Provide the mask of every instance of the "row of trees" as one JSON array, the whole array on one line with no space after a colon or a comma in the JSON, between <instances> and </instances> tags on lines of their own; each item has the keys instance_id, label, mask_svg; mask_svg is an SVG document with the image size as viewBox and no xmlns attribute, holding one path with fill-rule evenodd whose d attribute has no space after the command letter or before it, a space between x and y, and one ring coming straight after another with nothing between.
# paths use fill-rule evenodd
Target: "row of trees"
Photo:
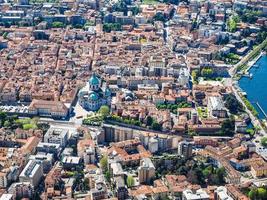
<instances>
[{"instance_id":1,"label":"row of trees","mask_svg":"<svg viewBox=\"0 0 267 200\"><path fill-rule=\"evenodd\" d=\"M39 128L37 122L38 124L38 118L23 118L19 119L17 115L8 116L5 112L0 111L0 127L4 127L10 129L23 128L21 129L27 130L31 129L35 129ZM39 125L42 126L42 124Z\"/></svg>"},{"instance_id":2,"label":"row of trees","mask_svg":"<svg viewBox=\"0 0 267 200\"><path fill-rule=\"evenodd\" d=\"M122 123L138 126L146 125L147 126L154 130L159 131L163 130L162 129L162 125L155 120L155 119L150 116L147 116L146 120L145 121L143 125L139 120L133 119L125 119L117 115L111 115L109 119Z\"/></svg>"},{"instance_id":3,"label":"row of trees","mask_svg":"<svg viewBox=\"0 0 267 200\"><path fill-rule=\"evenodd\" d=\"M267 197L267 189L264 187L261 187L257 188L251 188L249 192L248 193L249 198L252 200L265 200Z\"/></svg>"},{"instance_id":4,"label":"row of trees","mask_svg":"<svg viewBox=\"0 0 267 200\"><path fill-rule=\"evenodd\" d=\"M121 24L117 23L107 23L103 24L103 31L107 32L116 31L121 31Z\"/></svg>"},{"instance_id":5,"label":"row of trees","mask_svg":"<svg viewBox=\"0 0 267 200\"><path fill-rule=\"evenodd\" d=\"M176 114L177 113L177 109L180 108L187 108L191 107L191 104L184 101L182 102L181 102L177 104L170 104L166 103L162 104L158 104L156 105L157 109L167 109L171 111L171 112Z\"/></svg>"}]
</instances>

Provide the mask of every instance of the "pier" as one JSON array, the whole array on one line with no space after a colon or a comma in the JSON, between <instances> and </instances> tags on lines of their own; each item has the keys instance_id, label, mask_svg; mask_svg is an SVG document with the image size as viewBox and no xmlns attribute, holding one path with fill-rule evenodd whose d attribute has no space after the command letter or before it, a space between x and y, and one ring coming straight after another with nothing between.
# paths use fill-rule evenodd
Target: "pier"
<instances>
[{"instance_id":1,"label":"pier","mask_svg":"<svg viewBox=\"0 0 267 200\"><path fill-rule=\"evenodd\" d=\"M257 101L256 103L257 107L258 107L265 117L266 119L267 117L267 115L263 109Z\"/></svg>"}]
</instances>

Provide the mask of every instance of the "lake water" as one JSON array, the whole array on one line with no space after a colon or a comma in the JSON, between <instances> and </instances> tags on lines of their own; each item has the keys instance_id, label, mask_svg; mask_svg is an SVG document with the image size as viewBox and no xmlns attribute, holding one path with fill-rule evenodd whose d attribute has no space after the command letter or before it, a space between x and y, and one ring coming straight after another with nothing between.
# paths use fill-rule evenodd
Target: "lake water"
<instances>
[{"instance_id":1,"label":"lake water","mask_svg":"<svg viewBox=\"0 0 267 200\"><path fill-rule=\"evenodd\" d=\"M248 99L253 105L258 112L261 119L265 118L263 114L256 104L257 101L259 104L265 112L266 114L267 112L267 56L265 55L264 55L254 64L260 66L258 67L253 67L248 71L253 74L253 78L251 79L247 77L242 77L239 81L239 85L242 90L247 93L247 97Z\"/></svg>"}]
</instances>

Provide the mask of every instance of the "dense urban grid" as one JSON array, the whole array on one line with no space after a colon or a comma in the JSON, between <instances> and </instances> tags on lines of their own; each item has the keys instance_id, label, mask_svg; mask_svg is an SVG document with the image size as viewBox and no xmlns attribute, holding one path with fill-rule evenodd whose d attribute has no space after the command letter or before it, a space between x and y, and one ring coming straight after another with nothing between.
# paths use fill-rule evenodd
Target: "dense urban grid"
<instances>
[{"instance_id":1,"label":"dense urban grid","mask_svg":"<svg viewBox=\"0 0 267 200\"><path fill-rule=\"evenodd\" d=\"M103 199L134 200L267 200L267 120L259 117L259 110L267 118L264 110L258 102L254 103L249 101L247 93L240 88L238 82L243 76L253 80L253 74L249 70L261 58L267 55L267 0L0 0L0 200L37 199L49 200L72 199L99 200Z\"/></svg>"}]
</instances>

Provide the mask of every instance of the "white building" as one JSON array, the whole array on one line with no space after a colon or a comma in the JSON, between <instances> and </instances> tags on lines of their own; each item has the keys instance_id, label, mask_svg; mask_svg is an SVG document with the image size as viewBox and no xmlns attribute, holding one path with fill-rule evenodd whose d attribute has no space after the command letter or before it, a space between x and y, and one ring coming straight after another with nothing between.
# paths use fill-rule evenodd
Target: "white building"
<instances>
[{"instance_id":1,"label":"white building","mask_svg":"<svg viewBox=\"0 0 267 200\"><path fill-rule=\"evenodd\" d=\"M228 195L227 192L227 188L223 186L218 187L215 191L215 195L216 199L221 200L233 200L233 198Z\"/></svg>"},{"instance_id":2,"label":"white building","mask_svg":"<svg viewBox=\"0 0 267 200\"><path fill-rule=\"evenodd\" d=\"M68 137L68 131L67 129L51 128L47 131L47 132L44 137L44 141L45 143L49 143L60 144L61 147L65 147L67 143Z\"/></svg>"},{"instance_id":3,"label":"white building","mask_svg":"<svg viewBox=\"0 0 267 200\"><path fill-rule=\"evenodd\" d=\"M11 194L3 194L0 198L0 200L13 200L13 195Z\"/></svg>"},{"instance_id":4,"label":"white building","mask_svg":"<svg viewBox=\"0 0 267 200\"><path fill-rule=\"evenodd\" d=\"M225 118L227 114L226 107L225 109L223 101L221 97L210 96L209 98L208 96L208 110L210 114L210 116L222 118Z\"/></svg>"},{"instance_id":5,"label":"white building","mask_svg":"<svg viewBox=\"0 0 267 200\"><path fill-rule=\"evenodd\" d=\"M208 194L202 189L200 189L194 192L192 190L188 189L186 190L184 190L182 196L182 200L208 200L210 199Z\"/></svg>"},{"instance_id":6,"label":"white building","mask_svg":"<svg viewBox=\"0 0 267 200\"><path fill-rule=\"evenodd\" d=\"M152 137L151 137L148 142L148 150L152 153L156 153L157 152L159 147L158 140L156 138Z\"/></svg>"},{"instance_id":7,"label":"white building","mask_svg":"<svg viewBox=\"0 0 267 200\"><path fill-rule=\"evenodd\" d=\"M46 173L48 173L52 167L53 163L53 154L49 153L39 152L35 155L30 155L29 160L36 160L41 162L43 167L43 171Z\"/></svg>"},{"instance_id":8,"label":"white building","mask_svg":"<svg viewBox=\"0 0 267 200\"><path fill-rule=\"evenodd\" d=\"M82 107L87 110L96 111L103 105L107 105L109 106L111 102L111 92L109 88L107 87L101 87L101 82L94 73L93 75L89 80L85 87L81 89L78 95L79 99L79 102Z\"/></svg>"},{"instance_id":9,"label":"white building","mask_svg":"<svg viewBox=\"0 0 267 200\"><path fill-rule=\"evenodd\" d=\"M39 183L39 182L43 175L43 171L42 164L39 162L33 160L29 160L29 161L19 176L20 183L21 182L30 182L35 188Z\"/></svg>"}]
</instances>

